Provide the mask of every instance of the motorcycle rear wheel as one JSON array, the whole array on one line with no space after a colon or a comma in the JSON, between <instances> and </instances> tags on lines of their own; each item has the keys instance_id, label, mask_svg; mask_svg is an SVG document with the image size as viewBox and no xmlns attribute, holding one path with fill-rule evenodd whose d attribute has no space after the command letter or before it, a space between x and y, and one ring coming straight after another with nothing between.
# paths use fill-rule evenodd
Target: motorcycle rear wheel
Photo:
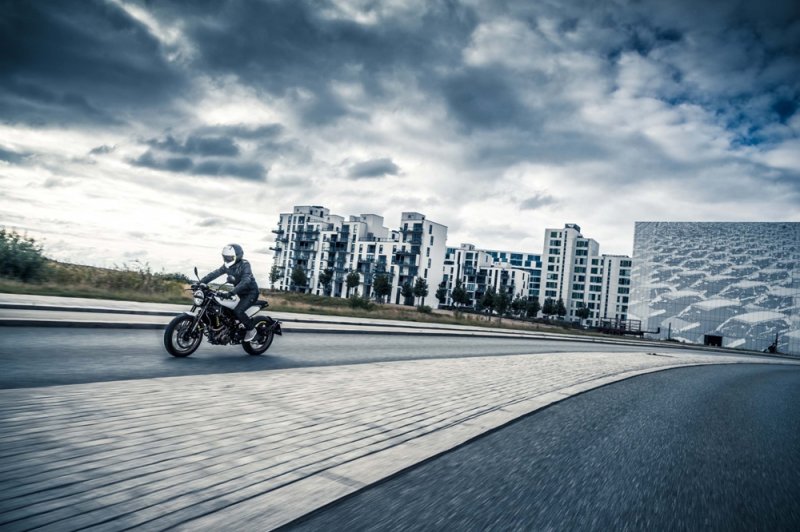
<instances>
[{"instance_id":1,"label":"motorcycle rear wheel","mask_svg":"<svg viewBox=\"0 0 800 532\"><path fill-rule=\"evenodd\" d=\"M199 346L202 340L202 336L198 330L193 337L187 333L193 322L193 317L185 315L181 315L176 317L168 324L164 334L164 344L166 349L172 356L181 358L190 356Z\"/></svg>"},{"instance_id":2,"label":"motorcycle rear wheel","mask_svg":"<svg viewBox=\"0 0 800 532\"><path fill-rule=\"evenodd\" d=\"M256 318L254 321L254 325L257 331L256 337L250 342L244 342L242 345L243 349L250 355L256 356L262 354L268 350L274 339L274 333L271 327L272 323L268 318Z\"/></svg>"}]
</instances>

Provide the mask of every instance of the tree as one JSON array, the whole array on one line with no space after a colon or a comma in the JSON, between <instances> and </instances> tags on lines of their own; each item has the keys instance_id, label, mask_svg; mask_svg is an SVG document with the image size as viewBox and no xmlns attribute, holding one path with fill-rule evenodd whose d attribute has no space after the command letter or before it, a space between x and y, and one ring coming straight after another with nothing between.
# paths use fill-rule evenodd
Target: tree
<instances>
[{"instance_id":1,"label":"tree","mask_svg":"<svg viewBox=\"0 0 800 532\"><path fill-rule=\"evenodd\" d=\"M380 302L384 302L386 297L390 295L391 293L392 286L388 275L384 274L379 274L374 278L373 285L373 291L376 297Z\"/></svg>"},{"instance_id":2,"label":"tree","mask_svg":"<svg viewBox=\"0 0 800 532\"><path fill-rule=\"evenodd\" d=\"M454 303L459 306L463 306L469 304L470 301L469 296L462 284L461 279L457 279L454 287L451 292L451 297Z\"/></svg>"},{"instance_id":3,"label":"tree","mask_svg":"<svg viewBox=\"0 0 800 532\"><path fill-rule=\"evenodd\" d=\"M562 298L559 298L555 306L555 312L559 317L563 319L563 317L567 314L567 310L565 306L564 302Z\"/></svg>"},{"instance_id":4,"label":"tree","mask_svg":"<svg viewBox=\"0 0 800 532\"><path fill-rule=\"evenodd\" d=\"M525 310L527 317L531 318L535 318L541 310L541 305L538 300L538 298L530 298L527 303Z\"/></svg>"},{"instance_id":5,"label":"tree","mask_svg":"<svg viewBox=\"0 0 800 532\"><path fill-rule=\"evenodd\" d=\"M511 304L511 300L505 290L500 290L494 298L494 305L497 310L497 313L500 317L500 321L503 321L503 317L508 310L509 305Z\"/></svg>"},{"instance_id":6,"label":"tree","mask_svg":"<svg viewBox=\"0 0 800 532\"><path fill-rule=\"evenodd\" d=\"M443 280L439 285L439 286L435 294L436 299L438 300L440 305L442 305L446 302L447 298L447 293L446 284Z\"/></svg>"},{"instance_id":7,"label":"tree","mask_svg":"<svg viewBox=\"0 0 800 532\"><path fill-rule=\"evenodd\" d=\"M483 295L480 302L482 307L487 310L487 313L490 317L495 306L495 301L496 293L494 287L489 287Z\"/></svg>"},{"instance_id":8,"label":"tree","mask_svg":"<svg viewBox=\"0 0 800 532\"><path fill-rule=\"evenodd\" d=\"M306 273L297 265L293 270L291 276L291 280L292 284L296 290L300 291L304 291L308 281Z\"/></svg>"},{"instance_id":9,"label":"tree","mask_svg":"<svg viewBox=\"0 0 800 532\"><path fill-rule=\"evenodd\" d=\"M34 239L18 233L12 230L8 231L4 228L0 228L0 275L18 279L24 282L34 281L43 277L46 272L46 259L43 254L43 247Z\"/></svg>"},{"instance_id":10,"label":"tree","mask_svg":"<svg viewBox=\"0 0 800 532\"><path fill-rule=\"evenodd\" d=\"M413 304L414 289L410 282L405 282L401 287L401 294L404 299L404 304L409 305Z\"/></svg>"},{"instance_id":11,"label":"tree","mask_svg":"<svg viewBox=\"0 0 800 532\"><path fill-rule=\"evenodd\" d=\"M347 296L349 297L351 289L357 287L360 283L360 277L359 273L355 271L350 271L346 277Z\"/></svg>"},{"instance_id":12,"label":"tree","mask_svg":"<svg viewBox=\"0 0 800 532\"><path fill-rule=\"evenodd\" d=\"M274 290L275 284L281 277L280 269L277 264L273 264L272 268L271 268L269 277L272 291Z\"/></svg>"},{"instance_id":13,"label":"tree","mask_svg":"<svg viewBox=\"0 0 800 532\"><path fill-rule=\"evenodd\" d=\"M578 308L575 314L581 321L581 325L583 322L583 320L587 319L591 316L591 312L589 308L584 306Z\"/></svg>"},{"instance_id":14,"label":"tree","mask_svg":"<svg viewBox=\"0 0 800 532\"><path fill-rule=\"evenodd\" d=\"M415 282L413 289L413 295L420 299L420 306L423 302L423 299L428 296L429 291L427 282L423 277L418 277Z\"/></svg>"},{"instance_id":15,"label":"tree","mask_svg":"<svg viewBox=\"0 0 800 532\"><path fill-rule=\"evenodd\" d=\"M495 306L501 321L503 316L507 311L509 307L510 301L508 294L503 290L495 295Z\"/></svg>"},{"instance_id":16,"label":"tree","mask_svg":"<svg viewBox=\"0 0 800 532\"><path fill-rule=\"evenodd\" d=\"M318 279L319 283L323 288L324 295L329 296L332 284L334 273L333 269L327 268L320 272Z\"/></svg>"},{"instance_id":17,"label":"tree","mask_svg":"<svg viewBox=\"0 0 800 532\"><path fill-rule=\"evenodd\" d=\"M521 316L525 312L527 303L525 299L518 294L513 300L510 305L512 311L517 317Z\"/></svg>"},{"instance_id":18,"label":"tree","mask_svg":"<svg viewBox=\"0 0 800 532\"><path fill-rule=\"evenodd\" d=\"M541 310L544 315L548 317L552 316L552 315L556 314L556 305L552 298L548 297L545 300Z\"/></svg>"}]
</instances>

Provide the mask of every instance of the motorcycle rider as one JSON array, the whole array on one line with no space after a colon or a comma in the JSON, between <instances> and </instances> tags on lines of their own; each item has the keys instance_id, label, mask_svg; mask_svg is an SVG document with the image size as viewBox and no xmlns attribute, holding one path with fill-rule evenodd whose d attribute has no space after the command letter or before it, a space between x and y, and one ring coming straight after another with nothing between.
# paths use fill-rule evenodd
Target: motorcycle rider
<instances>
[{"instance_id":1,"label":"motorcycle rider","mask_svg":"<svg viewBox=\"0 0 800 532\"><path fill-rule=\"evenodd\" d=\"M235 287L229 292L219 292L218 297L225 299L237 295L241 298L233 311L237 318L247 330L244 339L245 343L252 341L256 334L253 321L245 312L258 298L259 290L249 262L243 259L243 249L240 245L233 243L223 247L222 251L223 265L202 278L199 282L205 284L227 273L227 282Z\"/></svg>"}]
</instances>

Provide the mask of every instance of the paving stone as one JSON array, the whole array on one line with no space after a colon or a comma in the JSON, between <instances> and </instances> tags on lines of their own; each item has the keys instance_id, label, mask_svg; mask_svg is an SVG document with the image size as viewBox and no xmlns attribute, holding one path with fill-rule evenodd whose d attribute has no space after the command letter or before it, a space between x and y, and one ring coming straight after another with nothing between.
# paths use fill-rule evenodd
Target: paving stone
<instances>
[{"instance_id":1,"label":"paving stone","mask_svg":"<svg viewBox=\"0 0 800 532\"><path fill-rule=\"evenodd\" d=\"M671 352L668 356L604 352L404 361L192 377L180 377L0 391L0 528L12 530L41 527L45 530L88 529L117 530L134 527L153 531L173 527L195 530L274 528L347 494L450 449L531 412L575 394L642 373L695 364L760 363L793 363L759 357Z\"/></svg>"}]
</instances>

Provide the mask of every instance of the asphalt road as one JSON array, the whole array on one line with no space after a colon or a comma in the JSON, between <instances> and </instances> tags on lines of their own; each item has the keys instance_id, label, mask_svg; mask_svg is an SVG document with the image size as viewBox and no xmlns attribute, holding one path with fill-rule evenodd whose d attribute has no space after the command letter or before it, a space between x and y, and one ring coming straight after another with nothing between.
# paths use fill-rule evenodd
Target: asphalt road
<instances>
[{"instance_id":1,"label":"asphalt road","mask_svg":"<svg viewBox=\"0 0 800 532\"><path fill-rule=\"evenodd\" d=\"M263 356L247 356L240 346L211 346L205 342L190 358L180 359L170 357L163 347L163 332L156 330L1 327L0 335L0 388L17 388L116 380L253 371L299 367L349 364L411 359L537 353L603 351L641 351L645 348L563 341L433 336L383 336L375 334L289 334L276 338L270 350Z\"/></svg>"},{"instance_id":2,"label":"asphalt road","mask_svg":"<svg viewBox=\"0 0 800 532\"><path fill-rule=\"evenodd\" d=\"M735 365L676 369L634 378L576 396L520 420L312 514L286 528L296 530L799 530L800 522L800 368L788 366Z\"/></svg>"}]
</instances>

